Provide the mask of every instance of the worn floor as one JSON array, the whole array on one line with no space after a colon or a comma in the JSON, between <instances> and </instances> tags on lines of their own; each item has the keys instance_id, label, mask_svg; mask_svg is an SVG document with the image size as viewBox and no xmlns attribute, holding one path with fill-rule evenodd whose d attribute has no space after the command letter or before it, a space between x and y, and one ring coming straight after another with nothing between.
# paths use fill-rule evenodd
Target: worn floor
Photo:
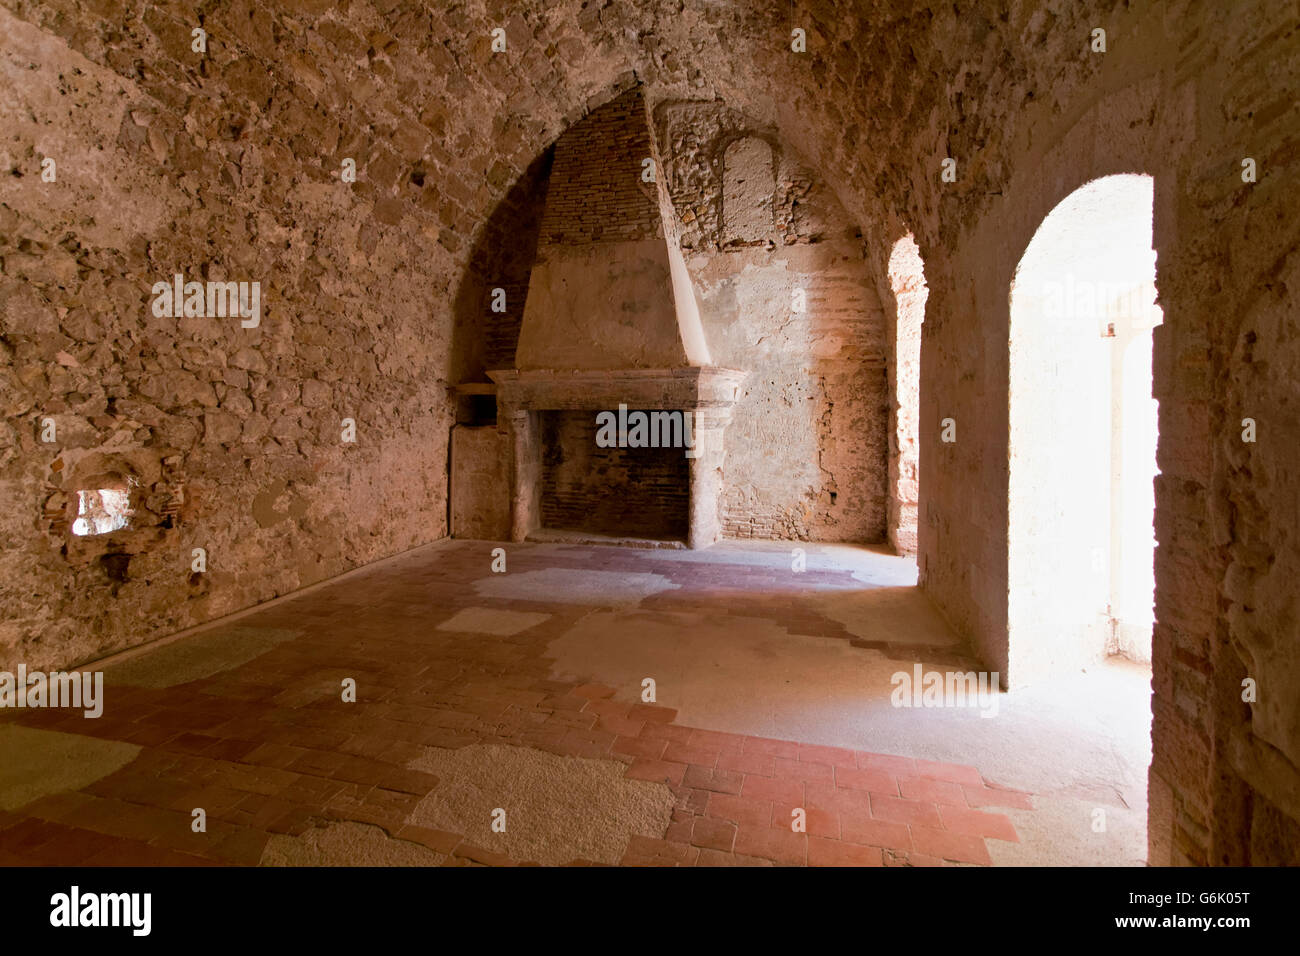
<instances>
[{"instance_id":1,"label":"worn floor","mask_svg":"<svg viewBox=\"0 0 1300 956\"><path fill-rule=\"evenodd\" d=\"M347 864L430 865L602 863L712 865L1142 864L1145 853L1145 777L1149 754L1149 669L1121 662L966 707L892 706L896 673L976 670L978 666L914 587L914 564L870 549L802 544L807 569L796 573L790 544L728 542L702 552L546 544L506 545L506 572L492 572L493 543L447 541L414 551L193 634L108 661L104 715L96 720L67 710L4 710L0 736L0 864ZM653 681L655 704L641 701L646 679Z\"/></svg>"}]
</instances>

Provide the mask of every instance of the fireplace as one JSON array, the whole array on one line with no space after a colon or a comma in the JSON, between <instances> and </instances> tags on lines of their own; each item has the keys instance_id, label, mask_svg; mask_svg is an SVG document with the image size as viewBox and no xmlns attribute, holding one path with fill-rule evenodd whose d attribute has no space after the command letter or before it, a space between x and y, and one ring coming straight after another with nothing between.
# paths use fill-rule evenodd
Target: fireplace
<instances>
[{"instance_id":1,"label":"fireplace","mask_svg":"<svg viewBox=\"0 0 1300 956\"><path fill-rule=\"evenodd\" d=\"M486 371L496 386L497 426L504 434L510 490L510 535L516 541L563 531L628 538L679 541L691 547L707 547L721 536L722 439L745 372L712 365L694 293L676 234L672 205L659 180L642 180L643 161L656 155L641 90L633 89L593 112L558 138L512 367ZM621 410L690 415L692 447L611 446L596 441L596 416Z\"/></svg>"},{"instance_id":2,"label":"fireplace","mask_svg":"<svg viewBox=\"0 0 1300 956\"><path fill-rule=\"evenodd\" d=\"M614 537L686 542L688 527L689 503L689 469L684 447L632 447L627 443L602 442L604 429L598 427L597 416L588 411L558 410L539 412L542 458L540 505L540 521L543 531L589 533Z\"/></svg>"},{"instance_id":3,"label":"fireplace","mask_svg":"<svg viewBox=\"0 0 1300 956\"><path fill-rule=\"evenodd\" d=\"M744 371L699 366L682 368L575 371L506 369L488 372L498 387L498 423L510 435L511 539L521 541L557 532L678 541L694 548L707 547L721 537L720 503L724 432ZM690 413L690 447L601 447L596 439L598 413L617 414L621 404L626 409Z\"/></svg>"}]
</instances>

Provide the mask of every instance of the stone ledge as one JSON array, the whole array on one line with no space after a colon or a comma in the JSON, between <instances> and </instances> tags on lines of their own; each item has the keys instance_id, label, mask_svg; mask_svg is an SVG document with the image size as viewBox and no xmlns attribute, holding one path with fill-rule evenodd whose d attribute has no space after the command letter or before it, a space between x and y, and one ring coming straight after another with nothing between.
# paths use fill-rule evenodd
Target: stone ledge
<instances>
[{"instance_id":1,"label":"stone ledge","mask_svg":"<svg viewBox=\"0 0 1300 956\"><path fill-rule=\"evenodd\" d=\"M722 408L734 405L740 385L748 373L740 370L709 366L660 369L576 370L494 370L487 373L499 388L498 397L502 405L524 410L615 409L622 403L630 408L691 410L704 407Z\"/></svg>"}]
</instances>

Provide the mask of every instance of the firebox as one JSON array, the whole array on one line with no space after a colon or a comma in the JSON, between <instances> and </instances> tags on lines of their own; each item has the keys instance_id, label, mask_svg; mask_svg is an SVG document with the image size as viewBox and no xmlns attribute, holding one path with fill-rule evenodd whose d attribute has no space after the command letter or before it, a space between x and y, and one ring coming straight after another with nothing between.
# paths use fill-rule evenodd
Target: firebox
<instances>
[{"instance_id":1,"label":"firebox","mask_svg":"<svg viewBox=\"0 0 1300 956\"><path fill-rule=\"evenodd\" d=\"M577 410L540 412L541 468L541 525L544 530L587 532L620 537L686 541L689 524L689 466L685 447L635 447L601 440L596 414Z\"/></svg>"}]
</instances>

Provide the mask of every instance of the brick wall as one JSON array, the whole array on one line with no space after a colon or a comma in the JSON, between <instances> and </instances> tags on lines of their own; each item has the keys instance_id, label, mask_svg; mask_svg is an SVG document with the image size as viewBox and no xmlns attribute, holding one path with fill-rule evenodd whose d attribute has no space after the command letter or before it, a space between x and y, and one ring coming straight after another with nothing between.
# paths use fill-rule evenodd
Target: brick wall
<instances>
[{"instance_id":1,"label":"brick wall","mask_svg":"<svg viewBox=\"0 0 1300 956\"><path fill-rule=\"evenodd\" d=\"M455 381L487 381L486 370L513 367L526 302L530 275L536 257L541 219L545 205L553 152L548 148L536 159L510 189L480 229L455 300L456 321L453 354ZM505 312L493 311L494 289L505 290Z\"/></svg>"},{"instance_id":2,"label":"brick wall","mask_svg":"<svg viewBox=\"0 0 1300 956\"><path fill-rule=\"evenodd\" d=\"M542 496L542 525L546 529L575 530L643 538L684 540L687 532L689 496L688 462L682 448L600 448L596 443L595 412L586 411L554 411L542 413L543 469Z\"/></svg>"},{"instance_id":3,"label":"brick wall","mask_svg":"<svg viewBox=\"0 0 1300 956\"><path fill-rule=\"evenodd\" d=\"M651 157L650 137L643 98L639 89L634 89L601 106L558 139L541 228L542 244L568 245L652 239L663 235L654 184L642 181L643 160Z\"/></svg>"},{"instance_id":4,"label":"brick wall","mask_svg":"<svg viewBox=\"0 0 1300 956\"><path fill-rule=\"evenodd\" d=\"M856 227L819 174L801 160L793 145L749 116L715 102L665 103L655 110L655 129L663 147L665 180L679 223L687 267L700 298L702 321L714 364L748 370L725 439L723 530L726 537L873 542L885 538L889 438L885 316L865 261L863 242ZM802 292L803 310L795 309L795 292Z\"/></svg>"}]
</instances>

